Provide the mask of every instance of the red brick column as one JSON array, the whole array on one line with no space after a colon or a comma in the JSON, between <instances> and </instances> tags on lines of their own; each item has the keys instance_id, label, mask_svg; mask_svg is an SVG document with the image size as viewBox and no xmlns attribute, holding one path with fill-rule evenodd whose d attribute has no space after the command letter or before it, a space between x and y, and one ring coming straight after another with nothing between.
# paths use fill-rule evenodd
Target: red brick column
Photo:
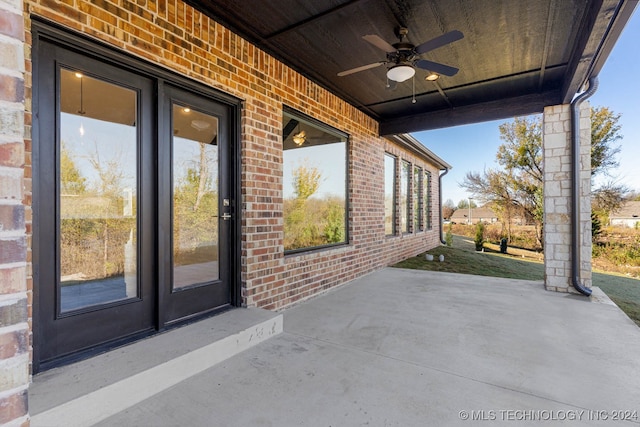
<instances>
[{"instance_id":1,"label":"red brick column","mask_svg":"<svg viewBox=\"0 0 640 427\"><path fill-rule=\"evenodd\" d=\"M29 337L27 287L27 239L25 223L24 191L25 163L24 137L25 121L25 103L24 76L25 70L24 47L24 29L22 11L22 1L11 0L0 2L0 373L0 424L29 425L27 394L29 379L30 346Z\"/></svg>"}]
</instances>

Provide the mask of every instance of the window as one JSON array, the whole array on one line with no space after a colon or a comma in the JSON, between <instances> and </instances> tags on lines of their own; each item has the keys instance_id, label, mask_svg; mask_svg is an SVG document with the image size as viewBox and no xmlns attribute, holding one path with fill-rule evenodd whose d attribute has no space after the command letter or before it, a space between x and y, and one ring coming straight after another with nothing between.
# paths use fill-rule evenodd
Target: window
<instances>
[{"instance_id":1,"label":"window","mask_svg":"<svg viewBox=\"0 0 640 427\"><path fill-rule=\"evenodd\" d=\"M346 197L347 187L347 135L313 119L287 108L283 114L283 150L284 234L284 251L296 251L344 243L347 241L347 223L346 219L347 207Z\"/></svg>"},{"instance_id":2,"label":"window","mask_svg":"<svg viewBox=\"0 0 640 427\"><path fill-rule=\"evenodd\" d=\"M60 143L57 167L59 171L58 216L60 266L59 271L61 312L138 297L137 268L136 256L138 252L138 177L137 173L139 134L137 123L139 105L137 91L74 70L60 68ZM100 96L108 92L110 97Z\"/></svg>"},{"instance_id":3,"label":"window","mask_svg":"<svg viewBox=\"0 0 640 427\"><path fill-rule=\"evenodd\" d=\"M396 158L389 154L385 154L384 161L384 169L385 200L384 198L385 214L384 222L385 228L385 235L395 235L396 231L395 220L395 198L396 176Z\"/></svg>"},{"instance_id":4,"label":"window","mask_svg":"<svg viewBox=\"0 0 640 427\"><path fill-rule=\"evenodd\" d=\"M401 233L409 233L409 223L411 222L409 206L409 192L411 163L403 160L401 165L400 192L400 217Z\"/></svg>"},{"instance_id":5,"label":"window","mask_svg":"<svg viewBox=\"0 0 640 427\"><path fill-rule=\"evenodd\" d=\"M422 168L416 166L414 169L413 188L413 202L414 224L413 231L416 232L424 229L424 212L422 203L422 199L421 195L423 191L423 183L422 179L423 177Z\"/></svg>"},{"instance_id":6,"label":"window","mask_svg":"<svg viewBox=\"0 0 640 427\"><path fill-rule=\"evenodd\" d=\"M431 172L425 170L424 179L425 186L424 195L424 204L426 212L426 229L431 231L432 227L432 199L431 195L432 189L432 179Z\"/></svg>"},{"instance_id":7,"label":"window","mask_svg":"<svg viewBox=\"0 0 640 427\"><path fill-rule=\"evenodd\" d=\"M172 216L173 234L172 238L173 270L173 286L174 290L219 279L218 226L218 186L219 152L217 142L219 129L217 117L174 103L172 107L173 128L171 145L172 157Z\"/></svg>"}]
</instances>

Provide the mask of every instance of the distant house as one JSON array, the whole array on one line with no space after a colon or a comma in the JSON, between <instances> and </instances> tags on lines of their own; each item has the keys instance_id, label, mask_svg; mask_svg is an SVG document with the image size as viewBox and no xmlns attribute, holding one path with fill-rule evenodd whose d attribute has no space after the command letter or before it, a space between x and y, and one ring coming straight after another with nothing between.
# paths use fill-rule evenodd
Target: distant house
<instances>
[{"instance_id":1,"label":"distant house","mask_svg":"<svg viewBox=\"0 0 640 427\"><path fill-rule=\"evenodd\" d=\"M630 201L622 205L620 209L610 214L610 224L613 226L620 226L633 228L640 224L640 201Z\"/></svg>"},{"instance_id":2,"label":"distant house","mask_svg":"<svg viewBox=\"0 0 640 427\"><path fill-rule=\"evenodd\" d=\"M457 209L450 218L451 223L462 224L476 224L479 222L487 223L488 224L498 222L498 217L494 211L487 207L478 207L480 208L464 209Z\"/></svg>"}]
</instances>

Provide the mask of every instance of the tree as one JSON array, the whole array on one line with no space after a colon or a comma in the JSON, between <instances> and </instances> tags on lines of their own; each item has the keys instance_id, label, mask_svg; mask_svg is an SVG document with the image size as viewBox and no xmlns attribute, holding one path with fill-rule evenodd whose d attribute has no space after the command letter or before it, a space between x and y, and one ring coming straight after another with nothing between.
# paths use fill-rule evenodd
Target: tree
<instances>
[{"instance_id":1,"label":"tree","mask_svg":"<svg viewBox=\"0 0 640 427\"><path fill-rule=\"evenodd\" d=\"M468 199L463 199L458 202L457 209L469 209L469 205L472 209L474 209L478 206L477 205L474 201L471 201L470 204Z\"/></svg>"},{"instance_id":2,"label":"tree","mask_svg":"<svg viewBox=\"0 0 640 427\"><path fill-rule=\"evenodd\" d=\"M476 251L481 251L483 250L484 238L484 234L485 228L483 223L482 222L478 222L476 226L476 231L474 240L475 248Z\"/></svg>"},{"instance_id":3,"label":"tree","mask_svg":"<svg viewBox=\"0 0 640 427\"><path fill-rule=\"evenodd\" d=\"M318 190L322 176L321 172L317 167L310 165L307 158L292 171L295 199L284 201L285 249L294 249L315 246L326 243L326 239L333 239L338 238L336 227L337 215L333 215L322 217L322 209L318 201L309 198ZM320 226L321 220L332 222L329 227L324 233Z\"/></svg>"},{"instance_id":4,"label":"tree","mask_svg":"<svg viewBox=\"0 0 640 427\"><path fill-rule=\"evenodd\" d=\"M591 158L592 176L601 175L609 175L609 170L618 167L619 163L616 158L620 151L620 147L616 142L623 138L620 133L621 127L618 122L622 114L616 114L605 107L593 108L591 115L591 133L592 141ZM610 213L620 208L625 198L625 194L629 192L629 188L610 179L598 187L592 189L592 209L597 215L600 222L607 223Z\"/></svg>"},{"instance_id":5,"label":"tree","mask_svg":"<svg viewBox=\"0 0 640 427\"><path fill-rule=\"evenodd\" d=\"M321 172L316 167L308 165L306 162L297 167L293 172L293 180L294 192L298 200L306 200L318 190L321 178Z\"/></svg>"},{"instance_id":6,"label":"tree","mask_svg":"<svg viewBox=\"0 0 640 427\"><path fill-rule=\"evenodd\" d=\"M502 215L503 227L507 227L507 234L510 239L510 225L512 216L515 211L520 211L524 217L532 219L536 227L537 244L542 245L542 222L543 196L542 192L543 174L542 141L542 126L540 117L520 117L511 122L500 125L500 138L506 142L499 147L496 157L498 163L502 166L503 170L487 169L484 174L469 172L461 186L481 200L492 203Z\"/></svg>"},{"instance_id":7,"label":"tree","mask_svg":"<svg viewBox=\"0 0 640 427\"><path fill-rule=\"evenodd\" d=\"M61 190L62 194L68 194L79 195L84 193L87 191L86 184L87 178L83 177L77 166L64 141L63 141L61 146L60 163L60 176Z\"/></svg>"},{"instance_id":8,"label":"tree","mask_svg":"<svg viewBox=\"0 0 640 427\"><path fill-rule=\"evenodd\" d=\"M598 216L598 220L602 223L608 223L608 219L611 212L619 209L629 197L625 196L629 191L628 187L613 181L610 181L603 184L598 188L592 192L592 212ZM595 222L591 224L595 226Z\"/></svg>"},{"instance_id":9,"label":"tree","mask_svg":"<svg viewBox=\"0 0 640 427\"><path fill-rule=\"evenodd\" d=\"M525 217L532 219L535 223L539 244L542 244L543 192L542 120L540 116L515 118L512 122L504 123L499 127L500 137L505 143L499 147L496 158L502 170L489 169L482 174L475 172L468 172L461 186L481 200L494 203L503 214L503 223L514 209L519 209ZM614 143L621 138L618 121L621 116L604 107L592 109L592 175L607 173L612 168L618 165L615 157L621 149ZM602 200L617 200L611 193L615 191L625 191L622 187L608 186L608 197Z\"/></svg>"},{"instance_id":10,"label":"tree","mask_svg":"<svg viewBox=\"0 0 640 427\"><path fill-rule=\"evenodd\" d=\"M502 234L511 240L511 221L515 214L519 214L526 219L532 217L527 212L526 197L521 197L513 178L508 172L489 169L482 174L475 172L468 172L462 185L470 192L477 196L482 195L481 197L491 204L493 210L500 216L503 228Z\"/></svg>"},{"instance_id":11,"label":"tree","mask_svg":"<svg viewBox=\"0 0 640 427\"><path fill-rule=\"evenodd\" d=\"M450 219L456 209L454 202L450 199L447 199L443 205L442 208L442 215L444 219Z\"/></svg>"},{"instance_id":12,"label":"tree","mask_svg":"<svg viewBox=\"0 0 640 427\"><path fill-rule=\"evenodd\" d=\"M616 114L606 107L598 107L591 110L591 139L592 143L591 152L591 172L593 176L603 172L607 173L610 169L618 167L620 163L615 159L620 150L620 146L615 143L623 138L620 133L621 127L618 122L622 114Z\"/></svg>"},{"instance_id":13,"label":"tree","mask_svg":"<svg viewBox=\"0 0 640 427\"><path fill-rule=\"evenodd\" d=\"M591 216L592 226L591 230L592 236L592 240L594 240L598 238L602 233L602 224L597 214L592 212Z\"/></svg>"},{"instance_id":14,"label":"tree","mask_svg":"<svg viewBox=\"0 0 640 427\"><path fill-rule=\"evenodd\" d=\"M173 228L174 262L179 265L190 264L204 260L210 261L217 258L218 229L215 225L218 215L218 191L215 173L211 168L213 161L207 150L212 145L199 143L199 154L194 155L190 162L181 167L176 165L175 176L179 177L174 184L173 197Z\"/></svg>"},{"instance_id":15,"label":"tree","mask_svg":"<svg viewBox=\"0 0 640 427\"><path fill-rule=\"evenodd\" d=\"M306 159L296 166L292 172L294 197L284 199L284 242L285 250L289 250L344 242L346 237L345 218L345 200L341 197L326 195L322 197L313 197L317 192L322 181L322 172Z\"/></svg>"},{"instance_id":16,"label":"tree","mask_svg":"<svg viewBox=\"0 0 640 427\"><path fill-rule=\"evenodd\" d=\"M199 207L203 197L210 191L211 185L211 181L209 169L209 165L211 162L207 155L207 144L200 143L199 146L200 155L199 158L199 176L198 181L199 181L197 193L195 202L193 208L194 211L197 211Z\"/></svg>"},{"instance_id":17,"label":"tree","mask_svg":"<svg viewBox=\"0 0 640 427\"><path fill-rule=\"evenodd\" d=\"M96 143L94 141L94 151L86 158L98 175L99 180L95 183L96 187L96 192L104 196L113 197L118 197L122 192L123 187L122 182L126 176L121 167L121 153L117 153L106 160L102 160Z\"/></svg>"}]
</instances>

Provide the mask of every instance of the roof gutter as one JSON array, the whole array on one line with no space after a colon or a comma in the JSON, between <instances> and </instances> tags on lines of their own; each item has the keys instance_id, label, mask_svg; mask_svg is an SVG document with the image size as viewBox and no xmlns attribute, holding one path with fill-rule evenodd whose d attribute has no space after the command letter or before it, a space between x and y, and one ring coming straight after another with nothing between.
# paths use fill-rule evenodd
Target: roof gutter
<instances>
[{"instance_id":1,"label":"roof gutter","mask_svg":"<svg viewBox=\"0 0 640 427\"><path fill-rule=\"evenodd\" d=\"M443 220L444 220L443 216L442 191L442 179L451 169L447 168L442 172L444 173L439 174L439 181L438 190L439 198L440 228L439 234L440 236L440 242L446 246L446 241L444 238L443 230L444 226Z\"/></svg>"},{"instance_id":2,"label":"roof gutter","mask_svg":"<svg viewBox=\"0 0 640 427\"><path fill-rule=\"evenodd\" d=\"M572 222L571 235L571 245L572 261L571 265L572 285L577 291L586 296L590 296L592 291L581 283L580 275L581 255L580 251L581 245L580 214L580 174L581 170L580 153L580 105L595 93L598 87L598 81L597 77L590 77L588 89L577 97L571 103L571 116L572 128L571 139L572 161L572 198L571 203L572 209L571 218Z\"/></svg>"},{"instance_id":3,"label":"roof gutter","mask_svg":"<svg viewBox=\"0 0 640 427\"><path fill-rule=\"evenodd\" d=\"M434 163L440 169L450 169L453 167L430 150L414 137L412 135L404 133L406 134L398 134L387 136L386 138L397 143L418 155Z\"/></svg>"}]
</instances>

